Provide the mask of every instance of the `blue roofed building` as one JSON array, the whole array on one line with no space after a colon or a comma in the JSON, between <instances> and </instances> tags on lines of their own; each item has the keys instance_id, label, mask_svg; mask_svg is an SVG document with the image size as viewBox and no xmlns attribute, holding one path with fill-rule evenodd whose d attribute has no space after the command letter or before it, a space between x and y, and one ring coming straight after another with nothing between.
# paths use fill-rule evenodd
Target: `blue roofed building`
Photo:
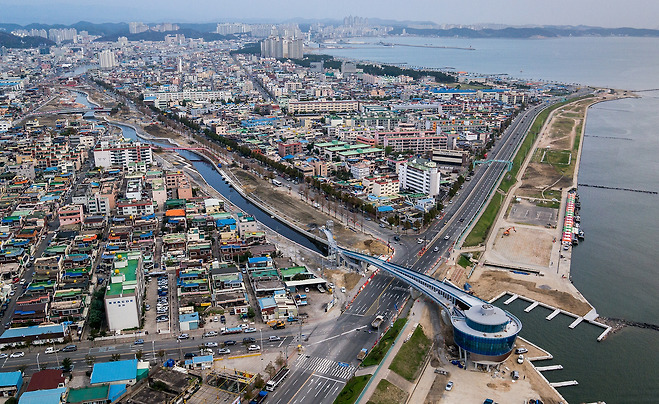
<instances>
[{"instance_id":1,"label":"blue roofed building","mask_svg":"<svg viewBox=\"0 0 659 404\"><path fill-rule=\"evenodd\" d=\"M20 389L23 383L22 371L15 371L13 372L0 372L0 396L4 397L8 397L15 396Z\"/></svg>"},{"instance_id":2,"label":"blue roofed building","mask_svg":"<svg viewBox=\"0 0 659 404\"><path fill-rule=\"evenodd\" d=\"M23 393L20 397L18 404L59 404L63 401L62 398L63 394L66 392L67 388L66 387L53 389L32 391Z\"/></svg>"},{"instance_id":3,"label":"blue roofed building","mask_svg":"<svg viewBox=\"0 0 659 404\"><path fill-rule=\"evenodd\" d=\"M132 359L130 360L116 361L112 362L96 363L94 365L91 377L91 384L93 385L106 383L111 384L115 384L132 385L136 383L138 379L138 359ZM145 364L148 371L148 364Z\"/></svg>"},{"instance_id":4,"label":"blue roofed building","mask_svg":"<svg viewBox=\"0 0 659 404\"><path fill-rule=\"evenodd\" d=\"M198 329L199 318L199 314L196 312L192 313L186 314L180 314L179 317L180 331L186 331Z\"/></svg>"},{"instance_id":5,"label":"blue roofed building","mask_svg":"<svg viewBox=\"0 0 659 404\"><path fill-rule=\"evenodd\" d=\"M213 355L205 355L203 356L197 356L185 361L185 367L192 369L208 369L212 367L213 359Z\"/></svg>"},{"instance_id":6,"label":"blue roofed building","mask_svg":"<svg viewBox=\"0 0 659 404\"><path fill-rule=\"evenodd\" d=\"M43 325L24 327L19 327L7 329L0 337L0 348L22 344L26 341L30 341L33 345L48 344L57 342L59 343L63 343L65 337L69 335L69 327L65 324L53 324L51 325Z\"/></svg>"}]
</instances>

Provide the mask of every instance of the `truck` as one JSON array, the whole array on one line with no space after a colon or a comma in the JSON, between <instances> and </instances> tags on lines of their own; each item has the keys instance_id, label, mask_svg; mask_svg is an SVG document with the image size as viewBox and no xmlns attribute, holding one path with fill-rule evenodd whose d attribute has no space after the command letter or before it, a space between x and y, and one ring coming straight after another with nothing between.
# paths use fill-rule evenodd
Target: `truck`
<instances>
[{"instance_id":1,"label":"truck","mask_svg":"<svg viewBox=\"0 0 659 404\"><path fill-rule=\"evenodd\" d=\"M290 368L284 367L279 370L279 371L273 378L266 383L266 390L271 392L275 390L277 386L281 383L288 374L290 372Z\"/></svg>"},{"instance_id":2,"label":"truck","mask_svg":"<svg viewBox=\"0 0 659 404\"><path fill-rule=\"evenodd\" d=\"M296 300L306 300L307 296L306 294L297 294L295 297Z\"/></svg>"},{"instance_id":3,"label":"truck","mask_svg":"<svg viewBox=\"0 0 659 404\"><path fill-rule=\"evenodd\" d=\"M282 186L282 183L279 181L275 179L271 179L273 180L271 181L274 186L278 187Z\"/></svg>"},{"instance_id":4,"label":"truck","mask_svg":"<svg viewBox=\"0 0 659 404\"><path fill-rule=\"evenodd\" d=\"M302 301L298 301L297 304L299 306L306 306L308 304L306 300L300 300Z\"/></svg>"},{"instance_id":5,"label":"truck","mask_svg":"<svg viewBox=\"0 0 659 404\"><path fill-rule=\"evenodd\" d=\"M357 358L360 362L361 361L365 358L368 353L368 349L366 348L364 348L358 353Z\"/></svg>"},{"instance_id":6,"label":"truck","mask_svg":"<svg viewBox=\"0 0 659 404\"><path fill-rule=\"evenodd\" d=\"M371 327L377 330L384 320L384 318L382 315L378 315L373 321L371 324Z\"/></svg>"},{"instance_id":7,"label":"truck","mask_svg":"<svg viewBox=\"0 0 659 404\"><path fill-rule=\"evenodd\" d=\"M237 327L229 328L223 327L221 330L221 334L223 335L236 334L244 332L242 327Z\"/></svg>"},{"instance_id":8,"label":"truck","mask_svg":"<svg viewBox=\"0 0 659 404\"><path fill-rule=\"evenodd\" d=\"M250 401L249 400L249 404L260 404L264 402L267 397L268 393L267 391L263 391L263 390L259 392L259 394Z\"/></svg>"}]
</instances>

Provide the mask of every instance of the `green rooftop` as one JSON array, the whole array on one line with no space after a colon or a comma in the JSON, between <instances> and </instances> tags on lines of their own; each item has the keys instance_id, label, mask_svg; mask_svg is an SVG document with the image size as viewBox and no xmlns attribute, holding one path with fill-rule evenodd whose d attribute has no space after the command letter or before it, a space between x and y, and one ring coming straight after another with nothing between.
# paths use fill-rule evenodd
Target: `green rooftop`
<instances>
[{"instance_id":1,"label":"green rooftop","mask_svg":"<svg viewBox=\"0 0 659 404\"><path fill-rule=\"evenodd\" d=\"M99 386L87 387L76 389L71 388L69 390L66 403L82 403L92 401L102 401L107 400L109 391L109 385L101 385Z\"/></svg>"}]
</instances>

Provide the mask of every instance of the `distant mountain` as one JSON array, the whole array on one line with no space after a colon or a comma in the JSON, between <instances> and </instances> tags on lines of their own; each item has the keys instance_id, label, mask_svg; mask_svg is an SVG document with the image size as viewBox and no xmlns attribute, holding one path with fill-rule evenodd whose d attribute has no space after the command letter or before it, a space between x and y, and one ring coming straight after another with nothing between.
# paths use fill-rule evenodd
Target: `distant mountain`
<instances>
[{"instance_id":1,"label":"distant mountain","mask_svg":"<svg viewBox=\"0 0 659 404\"><path fill-rule=\"evenodd\" d=\"M40 37L21 37L10 34L4 32L0 32L0 46L3 46L7 48L36 48L42 46L51 46L56 44L48 39Z\"/></svg>"},{"instance_id":2,"label":"distant mountain","mask_svg":"<svg viewBox=\"0 0 659 404\"><path fill-rule=\"evenodd\" d=\"M182 28L176 31L159 32L153 31L147 31L136 34L130 34L126 32L118 33L104 36L95 40L95 42L112 42L117 41L118 37L125 36L130 41L164 41L167 35L172 35L181 34L188 38L202 38L206 41L210 41L236 38L232 35L226 36L210 32L201 32L187 28Z\"/></svg>"},{"instance_id":3,"label":"distant mountain","mask_svg":"<svg viewBox=\"0 0 659 404\"><path fill-rule=\"evenodd\" d=\"M478 30L470 28L428 29L424 29L397 27L392 30L389 34L396 35L402 34L404 29L407 34L423 36L450 37L477 38L532 38L539 37L550 38L576 36L598 36L603 37L616 36L639 37L659 37L659 30L649 29L627 28L617 28L583 27L531 27L527 28L511 27L500 29L482 29Z\"/></svg>"}]
</instances>

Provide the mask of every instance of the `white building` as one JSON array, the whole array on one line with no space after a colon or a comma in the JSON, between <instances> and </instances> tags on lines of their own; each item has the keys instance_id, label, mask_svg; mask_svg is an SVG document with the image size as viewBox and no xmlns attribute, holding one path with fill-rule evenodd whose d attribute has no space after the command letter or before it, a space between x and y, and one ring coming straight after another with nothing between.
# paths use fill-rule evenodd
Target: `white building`
<instances>
[{"instance_id":1,"label":"white building","mask_svg":"<svg viewBox=\"0 0 659 404\"><path fill-rule=\"evenodd\" d=\"M117 66L117 64L114 52L111 50L104 50L99 53L99 64L102 69L109 69Z\"/></svg>"},{"instance_id":2,"label":"white building","mask_svg":"<svg viewBox=\"0 0 659 404\"><path fill-rule=\"evenodd\" d=\"M353 178L357 179L361 179L368 176L370 173L370 164L367 162L363 161L358 163L350 165L350 171Z\"/></svg>"},{"instance_id":3,"label":"white building","mask_svg":"<svg viewBox=\"0 0 659 404\"><path fill-rule=\"evenodd\" d=\"M400 182L397 178L388 176L374 176L372 177L367 177L362 179L362 184L366 193L377 197L388 196L392 196L398 194L400 190Z\"/></svg>"},{"instance_id":4,"label":"white building","mask_svg":"<svg viewBox=\"0 0 659 404\"><path fill-rule=\"evenodd\" d=\"M132 142L113 144L112 145L107 142L102 142L99 146L94 149L94 160L96 167L102 167L106 168L115 167L127 167L129 163L140 162L144 162L148 164L153 164L152 148L148 145L144 145L138 142Z\"/></svg>"},{"instance_id":5,"label":"white building","mask_svg":"<svg viewBox=\"0 0 659 404\"><path fill-rule=\"evenodd\" d=\"M132 252L117 253L109 283L106 290L105 299L105 308L108 326L111 331L116 331L133 328L138 328L140 325L142 302L144 295L144 276L142 266L142 257L141 252Z\"/></svg>"},{"instance_id":6,"label":"white building","mask_svg":"<svg viewBox=\"0 0 659 404\"><path fill-rule=\"evenodd\" d=\"M140 178L134 178L127 181L126 194L126 199L137 200L142 200L142 183Z\"/></svg>"},{"instance_id":7,"label":"white building","mask_svg":"<svg viewBox=\"0 0 659 404\"><path fill-rule=\"evenodd\" d=\"M0 133L7 132L12 126L12 121L8 120L0 120Z\"/></svg>"},{"instance_id":8,"label":"white building","mask_svg":"<svg viewBox=\"0 0 659 404\"><path fill-rule=\"evenodd\" d=\"M146 201L142 200L121 200L117 202L116 207L117 215L124 216L141 216L150 215L154 213L158 206L158 203L150 200Z\"/></svg>"},{"instance_id":9,"label":"white building","mask_svg":"<svg viewBox=\"0 0 659 404\"><path fill-rule=\"evenodd\" d=\"M429 160L418 158L414 158L398 166L398 175L400 182L400 190L410 190L415 192L427 194L432 197L439 195L440 177L439 170L437 164Z\"/></svg>"}]
</instances>

